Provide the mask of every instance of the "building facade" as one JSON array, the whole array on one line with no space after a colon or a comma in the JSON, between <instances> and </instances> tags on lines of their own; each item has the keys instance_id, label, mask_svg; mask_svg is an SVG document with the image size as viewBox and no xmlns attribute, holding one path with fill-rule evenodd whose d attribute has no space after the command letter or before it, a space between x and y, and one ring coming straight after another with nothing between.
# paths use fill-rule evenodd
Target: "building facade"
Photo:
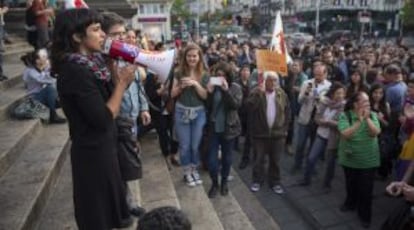
<instances>
[{"instance_id":1,"label":"building facade","mask_svg":"<svg viewBox=\"0 0 414 230\"><path fill-rule=\"evenodd\" d=\"M146 36L149 39L157 42L159 41L172 40L171 29L171 17L170 13L173 1L174 0L127 0L133 7L137 9L136 15L132 17L131 22L131 26L135 29L141 30L141 34Z\"/></svg>"}]
</instances>

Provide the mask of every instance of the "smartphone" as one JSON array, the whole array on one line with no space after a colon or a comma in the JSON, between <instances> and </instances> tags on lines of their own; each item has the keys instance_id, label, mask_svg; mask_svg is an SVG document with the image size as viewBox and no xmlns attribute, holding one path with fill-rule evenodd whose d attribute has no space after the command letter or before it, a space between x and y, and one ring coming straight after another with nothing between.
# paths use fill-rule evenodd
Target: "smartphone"
<instances>
[{"instance_id":1,"label":"smartphone","mask_svg":"<svg viewBox=\"0 0 414 230\"><path fill-rule=\"evenodd\" d=\"M222 85L222 78L220 77L210 77L210 80L209 81L211 85L219 86Z\"/></svg>"}]
</instances>

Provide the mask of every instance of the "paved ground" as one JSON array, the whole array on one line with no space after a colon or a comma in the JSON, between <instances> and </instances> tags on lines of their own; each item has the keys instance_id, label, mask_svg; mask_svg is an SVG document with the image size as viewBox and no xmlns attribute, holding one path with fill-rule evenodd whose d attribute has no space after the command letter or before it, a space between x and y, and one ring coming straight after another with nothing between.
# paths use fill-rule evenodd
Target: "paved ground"
<instances>
[{"instance_id":1,"label":"paved ground","mask_svg":"<svg viewBox=\"0 0 414 230\"><path fill-rule=\"evenodd\" d=\"M312 185L307 187L298 186L296 183L302 176L300 172L293 175L289 172L293 163L293 155L282 154L280 165L281 167L282 183L285 187L287 193L281 196L275 194L265 185L260 191L255 194L262 204L281 227L282 230L318 229L341 230L351 230L362 229L355 212L347 213L340 212L339 208L345 197L345 189L344 178L341 167L337 166L336 173L332 186L332 191L329 193L323 193L321 178L324 172L323 162L318 163L317 172L312 181ZM373 215L371 229L379 229L384 220L393 209L396 203L395 198L390 198L383 193L387 182L383 181L375 181L373 208ZM247 168L243 170L239 170L237 166L240 161L241 154L235 152L234 156L233 167L248 187L251 182L251 165Z\"/></svg>"}]
</instances>

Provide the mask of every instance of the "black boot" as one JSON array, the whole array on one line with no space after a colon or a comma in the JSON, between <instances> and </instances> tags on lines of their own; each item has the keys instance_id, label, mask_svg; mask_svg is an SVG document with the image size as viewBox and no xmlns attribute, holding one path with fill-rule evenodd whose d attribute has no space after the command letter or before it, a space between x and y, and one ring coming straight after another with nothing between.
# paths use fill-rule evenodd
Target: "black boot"
<instances>
[{"instance_id":1,"label":"black boot","mask_svg":"<svg viewBox=\"0 0 414 230\"><path fill-rule=\"evenodd\" d=\"M224 196L228 195L229 190L228 187L227 180L222 180L221 187L221 195Z\"/></svg>"},{"instance_id":2,"label":"black boot","mask_svg":"<svg viewBox=\"0 0 414 230\"><path fill-rule=\"evenodd\" d=\"M66 119L59 116L55 111L51 111L50 114L49 124L61 124L66 123Z\"/></svg>"},{"instance_id":3,"label":"black boot","mask_svg":"<svg viewBox=\"0 0 414 230\"><path fill-rule=\"evenodd\" d=\"M217 176L214 178L212 178L212 185L208 193L208 197L211 198L215 198L218 192L219 188Z\"/></svg>"}]
</instances>

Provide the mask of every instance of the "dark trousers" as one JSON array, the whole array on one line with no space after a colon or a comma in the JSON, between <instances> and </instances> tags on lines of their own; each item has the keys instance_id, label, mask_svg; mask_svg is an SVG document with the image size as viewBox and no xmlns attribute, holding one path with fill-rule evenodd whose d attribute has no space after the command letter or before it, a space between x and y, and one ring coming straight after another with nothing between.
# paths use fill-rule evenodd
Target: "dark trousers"
<instances>
[{"instance_id":1,"label":"dark trousers","mask_svg":"<svg viewBox=\"0 0 414 230\"><path fill-rule=\"evenodd\" d=\"M159 138L159 142L162 153L164 157L177 153L178 149L178 143L172 139L173 133L172 128L173 122L172 115L158 115L157 117L158 119L154 124L155 127Z\"/></svg>"},{"instance_id":2,"label":"dark trousers","mask_svg":"<svg viewBox=\"0 0 414 230\"><path fill-rule=\"evenodd\" d=\"M280 156L284 151L285 142L285 138L253 138L252 140L253 150L256 155L253 166L253 183L257 183L262 184L265 179L265 157L268 156L268 179L270 187L280 184L280 171L279 164Z\"/></svg>"},{"instance_id":3,"label":"dark trousers","mask_svg":"<svg viewBox=\"0 0 414 230\"><path fill-rule=\"evenodd\" d=\"M213 181L217 180L220 164L221 162L221 177L226 179L229 175L232 163L232 153L234 145L234 139L226 139L222 134L214 133L209 134L209 142L208 163L208 167L209 173ZM219 147L221 147L221 160L219 163L219 158L218 153Z\"/></svg>"},{"instance_id":4,"label":"dark trousers","mask_svg":"<svg viewBox=\"0 0 414 230\"><path fill-rule=\"evenodd\" d=\"M359 218L364 221L371 222L372 202L373 196L372 198L374 183L374 179L376 168L360 169L351 168L343 166L346 182L346 199L344 205L350 208L356 208L358 213Z\"/></svg>"},{"instance_id":5,"label":"dark trousers","mask_svg":"<svg viewBox=\"0 0 414 230\"><path fill-rule=\"evenodd\" d=\"M34 94L34 99L38 100L40 102L48 107L51 113L51 114L55 114L56 106L57 95L57 91L55 87L49 84L40 91L39 92Z\"/></svg>"},{"instance_id":6,"label":"dark trousers","mask_svg":"<svg viewBox=\"0 0 414 230\"><path fill-rule=\"evenodd\" d=\"M49 41L49 27L48 29L47 25L41 25L36 27L37 31L37 44L36 42L37 47L36 48L38 49L46 47L46 46Z\"/></svg>"}]
</instances>

